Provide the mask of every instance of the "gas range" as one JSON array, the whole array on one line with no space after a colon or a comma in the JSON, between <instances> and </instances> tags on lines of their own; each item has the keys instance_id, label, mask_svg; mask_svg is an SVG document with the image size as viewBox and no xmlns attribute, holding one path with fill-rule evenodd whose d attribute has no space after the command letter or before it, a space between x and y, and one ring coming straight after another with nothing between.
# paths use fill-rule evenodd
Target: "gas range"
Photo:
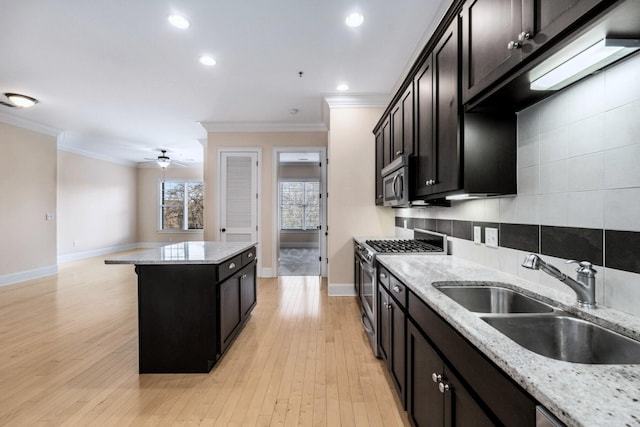
<instances>
[{"instance_id":1,"label":"gas range","mask_svg":"<svg viewBox=\"0 0 640 427\"><path fill-rule=\"evenodd\" d=\"M370 263L372 264L376 255L414 254L447 255L447 236L443 234L426 230L414 229L414 239L388 238L362 240L356 243L356 250Z\"/></svg>"}]
</instances>

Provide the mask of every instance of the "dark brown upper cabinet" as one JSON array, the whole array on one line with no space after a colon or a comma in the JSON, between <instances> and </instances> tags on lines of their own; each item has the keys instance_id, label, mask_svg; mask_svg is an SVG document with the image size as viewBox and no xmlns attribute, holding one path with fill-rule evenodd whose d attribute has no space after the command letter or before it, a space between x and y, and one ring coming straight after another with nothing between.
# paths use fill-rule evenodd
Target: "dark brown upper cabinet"
<instances>
[{"instance_id":1,"label":"dark brown upper cabinet","mask_svg":"<svg viewBox=\"0 0 640 427\"><path fill-rule=\"evenodd\" d=\"M414 135L413 130L414 100L413 85L411 82L408 87L404 92L391 111L392 141L391 145L392 147L391 158L394 159L404 155L412 155L414 152Z\"/></svg>"},{"instance_id":2,"label":"dark brown upper cabinet","mask_svg":"<svg viewBox=\"0 0 640 427\"><path fill-rule=\"evenodd\" d=\"M415 176L415 196L421 198L434 194L444 193L457 190L460 185L461 122L459 93L460 79L458 54L459 48L458 19L454 19L432 52L414 78L414 86L416 90L416 102L415 121L417 148L417 166Z\"/></svg>"},{"instance_id":3,"label":"dark brown upper cabinet","mask_svg":"<svg viewBox=\"0 0 640 427\"><path fill-rule=\"evenodd\" d=\"M384 136L383 129L381 128L375 132L375 205L383 205L383 182L381 172L384 166Z\"/></svg>"},{"instance_id":4,"label":"dark brown upper cabinet","mask_svg":"<svg viewBox=\"0 0 640 427\"><path fill-rule=\"evenodd\" d=\"M468 102L497 82L511 70L522 63L542 46L548 43L561 34L568 30L583 17L587 16L602 0L469 0L463 6L461 14L462 22L463 89L462 94L463 104Z\"/></svg>"}]
</instances>

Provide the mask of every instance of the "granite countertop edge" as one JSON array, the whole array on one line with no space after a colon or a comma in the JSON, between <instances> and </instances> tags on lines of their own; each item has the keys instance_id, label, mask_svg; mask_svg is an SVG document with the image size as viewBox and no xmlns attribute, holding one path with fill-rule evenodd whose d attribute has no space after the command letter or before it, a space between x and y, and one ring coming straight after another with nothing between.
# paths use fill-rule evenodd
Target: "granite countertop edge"
<instances>
[{"instance_id":1,"label":"granite countertop edge","mask_svg":"<svg viewBox=\"0 0 640 427\"><path fill-rule=\"evenodd\" d=\"M489 325L480 318L437 290L436 286L449 284L466 285L485 285L489 282L499 282L503 286L515 289L570 313L636 339L640 339L640 317L604 307L589 310L578 307L574 296L554 289L453 256L415 255L378 255L377 260L406 285L427 304L541 404L569 426L636 425L640 425L640 365L593 365L564 362L541 356L522 347Z\"/></svg>"},{"instance_id":2,"label":"granite countertop edge","mask_svg":"<svg viewBox=\"0 0 640 427\"><path fill-rule=\"evenodd\" d=\"M220 264L236 256L257 245L257 242L229 242L207 241L192 241L186 242L174 243L145 251L137 252L111 258L105 260L105 264L124 264L147 265L201 265ZM186 248L191 248L191 251L184 252ZM197 249L195 252L193 248Z\"/></svg>"}]
</instances>

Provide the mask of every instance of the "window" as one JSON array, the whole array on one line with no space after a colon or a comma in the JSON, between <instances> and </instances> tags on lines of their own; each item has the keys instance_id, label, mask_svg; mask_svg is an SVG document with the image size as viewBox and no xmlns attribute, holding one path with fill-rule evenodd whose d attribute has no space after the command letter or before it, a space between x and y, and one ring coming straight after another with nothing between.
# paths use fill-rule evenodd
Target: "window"
<instances>
[{"instance_id":1,"label":"window","mask_svg":"<svg viewBox=\"0 0 640 427\"><path fill-rule=\"evenodd\" d=\"M169 181L160 182L160 229L165 231L178 230L203 230L204 183L200 182Z\"/></svg>"},{"instance_id":2,"label":"window","mask_svg":"<svg viewBox=\"0 0 640 427\"><path fill-rule=\"evenodd\" d=\"M317 229L320 224L320 210L319 199L320 187L318 181L280 181L280 226L281 230L310 230Z\"/></svg>"}]
</instances>

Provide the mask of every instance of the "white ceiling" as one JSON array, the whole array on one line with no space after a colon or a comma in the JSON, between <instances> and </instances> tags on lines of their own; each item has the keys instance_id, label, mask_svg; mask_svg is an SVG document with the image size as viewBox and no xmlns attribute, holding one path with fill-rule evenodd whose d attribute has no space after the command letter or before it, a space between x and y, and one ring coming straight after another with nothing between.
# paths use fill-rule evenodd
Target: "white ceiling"
<instances>
[{"instance_id":1,"label":"white ceiling","mask_svg":"<svg viewBox=\"0 0 640 427\"><path fill-rule=\"evenodd\" d=\"M346 95L392 95L452 0L245 0L241 1L193 0L170 2L159 0L113 0L97 2L82 0L0 0L0 101L4 92L17 92L37 98L41 102L27 111L0 106L0 122L37 124L61 132L60 144L68 149L132 163L161 154L156 149L166 148L171 159L202 161L202 141L206 140L206 131L199 122L218 128L301 127L322 127L321 97L336 94L336 85L346 82L350 88ZM187 16L192 26L184 31L170 26L166 17L175 11ZM344 25L346 14L357 10L366 17L363 26L353 29ZM207 53L218 61L212 68L201 65L197 59Z\"/></svg>"}]
</instances>

